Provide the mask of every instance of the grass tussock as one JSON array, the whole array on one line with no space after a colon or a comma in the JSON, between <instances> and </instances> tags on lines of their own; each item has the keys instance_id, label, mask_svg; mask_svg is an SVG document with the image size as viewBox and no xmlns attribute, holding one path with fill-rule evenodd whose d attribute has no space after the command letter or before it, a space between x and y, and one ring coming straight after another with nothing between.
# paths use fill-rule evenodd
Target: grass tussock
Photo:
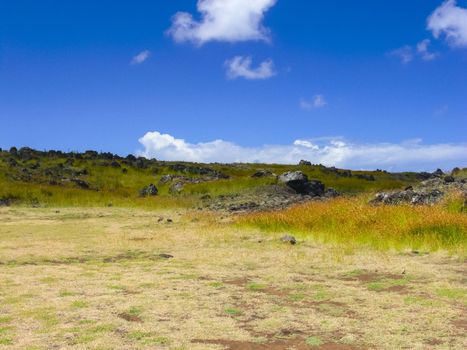
<instances>
[{"instance_id":1,"label":"grass tussock","mask_svg":"<svg viewBox=\"0 0 467 350\"><path fill-rule=\"evenodd\" d=\"M292 207L281 211L249 214L238 218L238 225L255 227L268 232L292 232L302 238L306 238L325 243L341 244L347 246L366 246L381 250L394 249L398 250L411 249L431 251L446 250L465 256L467 245L467 216L464 210L460 209L459 198L451 197L447 202L434 206L412 206L408 205L392 206L374 206L367 204L367 198L359 197L355 198L341 198L330 201L312 202Z\"/></svg>"}]
</instances>

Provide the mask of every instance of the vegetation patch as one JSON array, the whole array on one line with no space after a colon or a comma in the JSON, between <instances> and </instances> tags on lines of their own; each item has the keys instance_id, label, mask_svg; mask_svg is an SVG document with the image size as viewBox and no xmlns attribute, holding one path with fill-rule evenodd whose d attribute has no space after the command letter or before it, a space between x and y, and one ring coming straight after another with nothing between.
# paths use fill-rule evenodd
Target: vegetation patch
<instances>
[{"instance_id":1,"label":"vegetation patch","mask_svg":"<svg viewBox=\"0 0 467 350\"><path fill-rule=\"evenodd\" d=\"M239 227L255 227L267 232L293 232L303 238L319 242L338 244L347 248L352 247L367 247L378 250L384 250L395 249L400 251L408 249L417 250L436 251L440 249L448 250L453 253L462 254L467 250L467 217L464 213L448 211L443 204L431 206L372 206L367 204L367 196L352 198L340 198L328 201L310 202L279 211L247 214L240 217L236 221Z\"/></svg>"}]
</instances>

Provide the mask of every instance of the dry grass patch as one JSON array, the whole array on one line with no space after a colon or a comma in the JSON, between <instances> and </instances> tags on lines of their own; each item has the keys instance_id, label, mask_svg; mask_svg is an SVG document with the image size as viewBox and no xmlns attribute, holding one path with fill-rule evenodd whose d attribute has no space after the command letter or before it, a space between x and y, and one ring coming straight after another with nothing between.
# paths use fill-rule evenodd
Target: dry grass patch
<instances>
[{"instance_id":1,"label":"dry grass patch","mask_svg":"<svg viewBox=\"0 0 467 350\"><path fill-rule=\"evenodd\" d=\"M234 227L213 215L206 217L204 213L116 209L59 209L9 209L0 210L0 349L144 349L183 350L262 349L386 349L462 349L466 347L463 325L465 321L465 262L442 251L425 254L406 254L354 248L351 255L339 247L306 240L294 246L287 245L256 229ZM389 290L402 281L407 289L402 293ZM173 219L173 223L157 222L160 216ZM377 288L370 283L382 283Z\"/></svg>"}]
</instances>

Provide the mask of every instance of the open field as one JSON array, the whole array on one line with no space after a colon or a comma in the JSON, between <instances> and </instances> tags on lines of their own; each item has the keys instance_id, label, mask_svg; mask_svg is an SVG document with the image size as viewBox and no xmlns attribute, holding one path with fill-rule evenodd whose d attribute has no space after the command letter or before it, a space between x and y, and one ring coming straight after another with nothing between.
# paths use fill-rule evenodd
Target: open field
<instances>
[{"instance_id":1,"label":"open field","mask_svg":"<svg viewBox=\"0 0 467 350\"><path fill-rule=\"evenodd\" d=\"M438 251L380 250L357 245L348 250L338 242L324 243L302 234L297 245L281 243L279 237L286 233L280 228L267 232L254 225L237 224L234 218L218 213L194 212L185 209L152 211L116 208L29 208L11 207L0 209L0 349L213 349L462 349L466 348L467 270L464 258L456 252Z\"/></svg>"}]
</instances>

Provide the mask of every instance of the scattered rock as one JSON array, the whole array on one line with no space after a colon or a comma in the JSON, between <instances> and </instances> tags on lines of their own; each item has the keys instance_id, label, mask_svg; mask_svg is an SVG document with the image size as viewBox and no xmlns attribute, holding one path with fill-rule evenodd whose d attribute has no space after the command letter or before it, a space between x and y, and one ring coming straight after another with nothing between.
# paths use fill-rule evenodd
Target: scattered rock
<instances>
[{"instance_id":1,"label":"scattered rock","mask_svg":"<svg viewBox=\"0 0 467 350\"><path fill-rule=\"evenodd\" d=\"M327 188L324 193L324 197L329 198L333 198L337 197L341 195L342 194L333 188Z\"/></svg>"},{"instance_id":2,"label":"scattered rock","mask_svg":"<svg viewBox=\"0 0 467 350\"><path fill-rule=\"evenodd\" d=\"M147 186L142 188L140 191L140 196L144 197L149 196L154 196L158 194L158 190L156 186L153 184L151 184Z\"/></svg>"},{"instance_id":3,"label":"scattered rock","mask_svg":"<svg viewBox=\"0 0 467 350\"><path fill-rule=\"evenodd\" d=\"M280 238L280 239L282 242L292 244L290 245L295 245L297 242L295 237L290 235L285 235Z\"/></svg>"},{"instance_id":4,"label":"scattered rock","mask_svg":"<svg viewBox=\"0 0 467 350\"><path fill-rule=\"evenodd\" d=\"M3 206L10 206L12 204L12 200L8 198L0 198L0 207Z\"/></svg>"},{"instance_id":5,"label":"scattered rock","mask_svg":"<svg viewBox=\"0 0 467 350\"><path fill-rule=\"evenodd\" d=\"M255 202L251 201L249 202L241 203L237 204L233 204L228 207L228 210L232 212L245 211L250 211L259 207L261 205Z\"/></svg>"},{"instance_id":6,"label":"scattered rock","mask_svg":"<svg viewBox=\"0 0 467 350\"><path fill-rule=\"evenodd\" d=\"M313 164L309 161L305 160L300 160L299 165L304 166L310 166Z\"/></svg>"},{"instance_id":7,"label":"scattered rock","mask_svg":"<svg viewBox=\"0 0 467 350\"><path fill-rule=\"evenodd\" d=\"M172 194L180 194L182 191L184 186L183 182L177 182L173 184L172 184L169 189L169 193Z\"/></svg>"},{"instance_id":8,"label":"scattered rock","mask_svg":"<svg viewBox=\"0 0 467 350\"><path fill-rule=\"evenodd\" d=\"M84 189L90 189L90 187L89 183L81 179L74 178L70 180L70 181L76 184L79 188Z\"/></svg>"},{"instance_id":9,"label":"scattered rock","mask_svg":"<svg viewBox=\"0 0 467 350\"><path fill-rule=\"evenodd\" d=\"M185 173L203 175L208 175L217 179L226 179L230 177L220 172L210 168L204 167L194 166L183 164L178 163L176 164L169 165L169 168L172 170Z\"/></svg>"},{"instance_id":10,"label":"scattered rock","mask_svg":"<svg viewBox=\"0 0 467 350\"><path fill-rule=\"evenodd\" d=\"M425 192L417 192L411 189L410 190L391 192L383 192L377 193L374 199L369 203L376 204L380 203L383 204L389 204L391 205L404 204L425 205L434 204L440 201L443 197L444 193L438 190L436 190Z\"/></svg>"},{"instance_id":11,"label":"scattered rock","mask_svg":"<svg viewBox=\"0 0 467 350\"><path fill-rule=\"evenodd\" d=\"M256 172L251 176L254 178L270 177L274 177L276 176L273 172L265 170L260 170Z\"/></svg>"},{"instance_id":12,"label":"scattered rock","mask_svg":"<svg viewBox=\"0 0 467 350\"><path fill-rule=\"evenodd\" d=\"M451 183L455 182L455 178L453 176L449 175L444 177L444 182L447 183Z\"/></svg>"}]
</instances>

